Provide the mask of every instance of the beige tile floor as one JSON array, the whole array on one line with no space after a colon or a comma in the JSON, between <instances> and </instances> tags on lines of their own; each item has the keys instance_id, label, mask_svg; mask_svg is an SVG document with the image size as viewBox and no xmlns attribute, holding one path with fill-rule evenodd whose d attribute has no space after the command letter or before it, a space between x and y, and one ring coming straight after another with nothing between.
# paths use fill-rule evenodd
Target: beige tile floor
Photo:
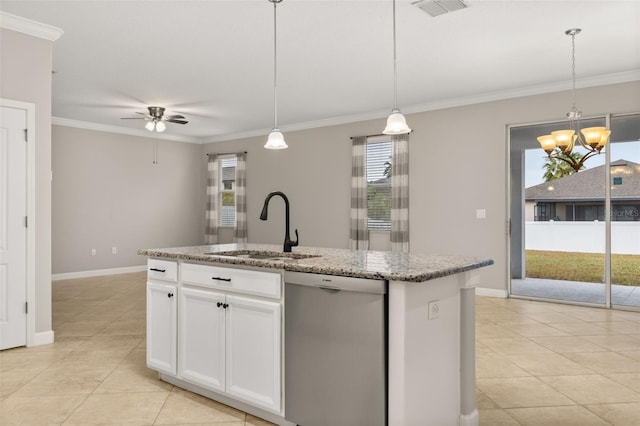
<instances>
[{"instance_id":1,"label":"beige tile floor","mask_svg":"<svg viewBox=\"0 0 640 426\"><path fill-rule=\"evenodd\" d=\"M56 335L55 344L31 348L19 348L0 352L0 425L168 425L263 426L269 423L160 381L155 373L145 367L145 273L111 276L53 282L53 324ZM640 313L617 311L511 299L479 298L477 302L477 399L482 426L507 425L640 425Z\"/></svg>"}]
</instances>

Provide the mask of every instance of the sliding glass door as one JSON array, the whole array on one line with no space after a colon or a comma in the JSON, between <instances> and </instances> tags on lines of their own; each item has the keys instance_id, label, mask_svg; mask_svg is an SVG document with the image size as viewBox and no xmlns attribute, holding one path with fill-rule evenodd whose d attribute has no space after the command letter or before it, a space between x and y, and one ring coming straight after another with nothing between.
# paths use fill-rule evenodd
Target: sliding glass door
<instances>
[{"instance_id":1,"label":"sliding glass door","mask_svg":"<svg viewBox=\"0 0 640 426\"><path fill-rule=\"evenodd\" d=\"M614 116L611 121L613 142L610 148L610 183L611 199L610 203L611 219L611 304L623 307L640 307L640 123L640 115L629 115L625 116Z\"/></svg>"},{"instance_id":2,"label":"sliding glass door","mask_svg":"<svg viewBox=\"0 0 640 426\"><path fill-rule=\"evenodd\" d=\"M610 143L601 154L587 160L584 168L575 174L561 162L551 160L539 146L536 137L566 127L566 122L511 127L509 148L510 168L510 292L512 296L604 306L640 306L640 260L640 216L640 187L640 114L583 120L581 128L607 125L612 131Z\"/></svg>"}]
</instances>

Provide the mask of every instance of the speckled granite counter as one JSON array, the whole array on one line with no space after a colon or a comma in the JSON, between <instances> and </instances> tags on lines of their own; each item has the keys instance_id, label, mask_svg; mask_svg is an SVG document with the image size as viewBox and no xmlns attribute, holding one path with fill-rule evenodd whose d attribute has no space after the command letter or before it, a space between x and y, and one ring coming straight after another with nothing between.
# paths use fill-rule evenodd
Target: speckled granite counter
<instances>
[{"instance_id":1,"label":"speckled granite counter","mask_svg":"<svg viewBox=\"0 0 640 426\"><path fill-rule=\"evenodd\" d=\"M137 254L151 257L201 262L221 263L280 269L291 271L352 277L413 282L421 282L491 265L494 263L493 259L462 256L440 255L424 255L403 253L308 247L295 247L292 253L318 256L302 259L288 258L283 260L243 258L223 255L225 252L240 251L259 252L263 251L281 252L283 246L259 244L222 244L158 249L140 249Z\"/></svg>"}]
</instances>

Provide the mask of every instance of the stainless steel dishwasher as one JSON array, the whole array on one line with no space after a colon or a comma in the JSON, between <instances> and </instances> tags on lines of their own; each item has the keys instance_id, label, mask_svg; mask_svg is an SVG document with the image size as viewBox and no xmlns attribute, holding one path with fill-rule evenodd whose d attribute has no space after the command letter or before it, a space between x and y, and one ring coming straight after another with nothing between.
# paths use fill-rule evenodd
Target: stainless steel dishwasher
<instances>
[{"instance_id":1,"label":"stainless steel dishwasher","mask_svg":"<svg viewBox=\"0 0 640 426\"><path fill-rule=\"evenodd\" d=\"M302 426L369 426L386 424L387 382L386 281L285 271L285 419Z\"/></svg>"}]
</instances>

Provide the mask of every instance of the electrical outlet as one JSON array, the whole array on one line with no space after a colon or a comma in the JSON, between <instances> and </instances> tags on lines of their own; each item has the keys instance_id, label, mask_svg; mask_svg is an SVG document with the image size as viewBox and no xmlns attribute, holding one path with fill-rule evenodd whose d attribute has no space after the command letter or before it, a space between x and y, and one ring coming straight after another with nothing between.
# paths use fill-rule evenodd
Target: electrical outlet
<instances>
[{"instance_id":1,"label":"electrical outlet","mask_svg":"<svg viewBox=\"0 0 640 426\"><path fill-rule=\"evenodd\" d=\"M479 219L485 219L486 217L486 210L484 209L476 209L476 218Z\"/></svg>"},{"instance_id":2,"label":"electrical outlet","mask_svg":"<svg viewBox=\"0 0 640 426\"><path fill-rule=\"evenodd\" d=\"M117 255L118 251L117 247L112 247L111 250L112 255Z\"/></svg>"},{"instance_id":3,"label":"electrical outlet","mask_svg":"<svg viewBox=\"0 0 640 426\"><path fill-rule=\"evenodd\" d=\"M439 318L440 314L440 310L439 301L433 301L428 303L428 319L431 320Z\"/></svg>"},{"instance_id":4,"label":"electrical outlet","mask_svg":"<svg viewBox=\"0 0 640 426\"><path fill-rule=\"evenodd\" d=\"M94 248L92 248L91 251L91 256L96 256L97 252L98 251Z\"/></svg>"}]
</instances>

